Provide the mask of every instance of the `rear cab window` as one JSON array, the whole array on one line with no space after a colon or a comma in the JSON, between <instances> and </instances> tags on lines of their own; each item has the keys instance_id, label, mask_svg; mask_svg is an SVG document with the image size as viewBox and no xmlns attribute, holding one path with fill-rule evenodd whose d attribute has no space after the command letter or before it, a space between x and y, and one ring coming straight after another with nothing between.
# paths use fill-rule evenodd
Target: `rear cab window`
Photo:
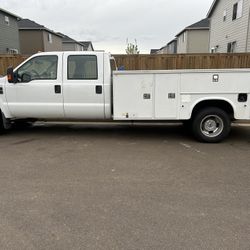
<instances>
[{"instance_id":1,"label":"rear cab window","mask_svg":"<svg viewBox=\"0 0 250 250\"><path fill-rule=\"evenodd\" d=\"M69 80L97 80L98 78L98 74L97 57L94 55L71 55L69 56L68 57L67 78Z\"/></svg>"}]
</instances>

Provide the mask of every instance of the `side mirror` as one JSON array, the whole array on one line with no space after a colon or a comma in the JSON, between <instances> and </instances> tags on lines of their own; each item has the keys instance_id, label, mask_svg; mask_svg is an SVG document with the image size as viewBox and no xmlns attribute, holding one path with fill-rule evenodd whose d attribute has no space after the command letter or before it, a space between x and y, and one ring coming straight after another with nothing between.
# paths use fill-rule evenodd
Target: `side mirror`
<instances>
[{"instance_id":1,"label":"side mirror","mask_svg":"<svg viewBox=\"0 0 250 250\"><path fill-rule=\"evenodd\" d=\"M13 67L9 67L7 70L7 78L9 83L14 83L14 74Z\"/></svg>"}]
</instances>

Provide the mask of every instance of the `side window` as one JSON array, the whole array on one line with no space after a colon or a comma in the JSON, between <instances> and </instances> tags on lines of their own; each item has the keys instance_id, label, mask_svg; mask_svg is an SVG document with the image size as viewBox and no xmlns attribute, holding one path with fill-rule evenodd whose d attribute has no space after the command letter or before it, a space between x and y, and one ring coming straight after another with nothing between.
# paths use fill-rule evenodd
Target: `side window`
<instances>
[{"instance_id":1,"label":"side window","mask_svg":"<svg viewBox=\"0 0 250 250\"><path fill-rule=\"evenodd\" d=\"M97 57L93 55L73 55L68 57L68 79L71 80L97 80L98 78L97 61Z\"/></svg>"},{"instance_id":2,"label":"side window","mask_svg":"<svg viewBox=\"0 0 250 250\"><path fill-rule=\"evenodd\" d=\"M58 57L53 55L49 55L47 56L40 56L33 58L20 67L16 73L17 73L18 81L21 82L29 82L33 80L53 80L57 79L57 73Z\"/></svg>"},{"instance_id":3,"label":"side window","mask_svg":"<svg viewBox=\"0 0 250 250\"><path fill-rule=\"evenodd\" d=\"M239 0L238 2L233 5L233 11L232 20L235 20L242 17L243 13L243 0Z\"/></svg>"},{"instance_id":4,"label":"side window","mask_svg":"<svg viewBox=\"0 0 250 250\"><path fill-rule=\"evenodd\" d=\"M233 6L233 11L232 20L235 20L237 17L237 13L238 3L235 3Z\"/></svg>"}]
</instances>

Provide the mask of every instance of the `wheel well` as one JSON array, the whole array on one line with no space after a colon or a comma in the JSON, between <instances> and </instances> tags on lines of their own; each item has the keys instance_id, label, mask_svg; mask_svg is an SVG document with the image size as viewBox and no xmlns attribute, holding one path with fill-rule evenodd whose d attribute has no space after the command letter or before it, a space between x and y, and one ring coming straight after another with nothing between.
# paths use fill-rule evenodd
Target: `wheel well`
<instances>
[{"instance_id":1,"label":"wheel well","mask_svg":"<svg viewBox=\"0 0 250 250\"><path fill-rule=\"evenodd\" d=\"M226 101L222 100L204 100L206 101L202 101L195 106L192 112L192 117L198 112L202 109L209 107L214 107L219 108L225 111L229 115L231 119L234 119L234 110L231 104Z\"/></svg>"}]
</instances>

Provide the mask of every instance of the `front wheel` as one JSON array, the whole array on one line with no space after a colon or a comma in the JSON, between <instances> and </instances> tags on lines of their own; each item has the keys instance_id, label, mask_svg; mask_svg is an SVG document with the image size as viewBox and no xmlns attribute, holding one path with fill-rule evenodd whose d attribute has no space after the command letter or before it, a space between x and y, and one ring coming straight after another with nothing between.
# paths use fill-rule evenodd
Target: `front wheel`
<instances>
[{"instance_id":1,"label":"front wheel","mask_svg":"<svg viewBox=\"0 0 250 250\"><path fill-rule=\"evenodd\" d=\"M223 110L218 108L212 107L208 108L206 108L199 111L194 117L192 121L192 130L194 135L199 141L206 142L215 143L220 142L225 139L228 135L230 131L231 127L231 122L228 114Z\"/></svg>"}]
</instances>

